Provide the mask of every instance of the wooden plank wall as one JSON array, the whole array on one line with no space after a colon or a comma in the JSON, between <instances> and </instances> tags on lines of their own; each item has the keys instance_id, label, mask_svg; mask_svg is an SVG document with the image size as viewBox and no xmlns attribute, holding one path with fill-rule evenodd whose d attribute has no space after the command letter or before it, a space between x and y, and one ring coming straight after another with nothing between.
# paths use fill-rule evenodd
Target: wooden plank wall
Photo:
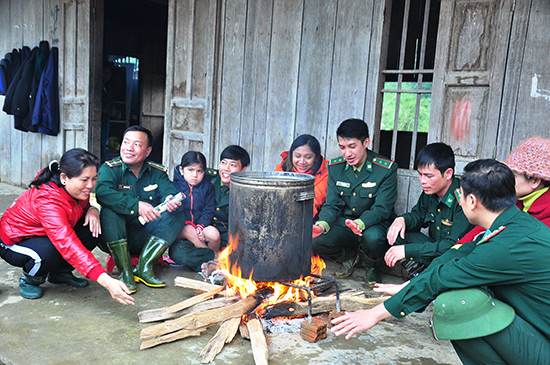
<instances>
[{"instance_id":1,"label":"wooden plank wall","mask_svg":"<svg viewBox=\"0 0 550 365\"><path fill-rule=\"evenodd\" d=\"M88 142L87 134L88 126L89 65L87 61L89 53L89 1L59 0L2 0L0 4L0 55L2 56L13 49L28 46L32 48L38 45L41 40L46 40L53 46L60 48L59 66L61 103L61 118L63 131L56 137L18 131L13 128L13 117L0 111L0 151L3 156L0 160L0 181L25 187L34 177L40 168L47 165L50 160L59 158L66 149L77 147L87 148ZM4 97L0 97L0 105L3 106Z\"/></svg>"},{"instance_id":2,"label":"wooden plank wall","mask_svg":"<svg viewBox=\"0 0 550 365\"><path fill-rule=\"evenodd\" d=\"M251 169L270 171L280 160L280 153L288 149L296 136L307 133L317 137L327 158L338 156L336 129L340 122L350 117L363 118L371 113L375 101L366 98L367 79L370 63L371 44L381 39L371 39L373 18L380 23L383 15L374 11L374 0L360 2L352 0L307 0L295 1L273 0L226 0L225 5L222 32L219 103L214 154L218 156L222 149L229 144L240 144L251 153Z\"/></svg>"}]
</instances>

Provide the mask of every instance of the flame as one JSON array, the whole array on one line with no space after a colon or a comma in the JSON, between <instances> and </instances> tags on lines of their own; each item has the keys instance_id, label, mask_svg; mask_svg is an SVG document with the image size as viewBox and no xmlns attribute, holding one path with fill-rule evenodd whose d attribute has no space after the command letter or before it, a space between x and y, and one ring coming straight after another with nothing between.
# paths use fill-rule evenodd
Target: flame
<instances>
[{"instance_id":1,"label":"flame","mask_svg":"<svg viewBox=\"0 0 550 365\"><path fill-rule=\"evenodd\" d=\"M307 292L303 290L279 283L275 282L255 282L252 278L253 272L251 272L248 279L242 277L242 272L237 262L230 266L229 258L232 252L237 249L238 243L238 236L234 237L230 235L229 240L229 245L219 253L218 264L217 269L224 273L226 280L226 289L228 295L238 294L243 298L253 295L260 290L267 289L271 289L274 293L257 308L260 310L266 306L271 305L285 301L307 301ZM320 276L323 270L327 267L325 263L319 256L312 256L311 261L311 273ZM301 286L308 286L313 282L314 278L310 276L290 282L293 284Z\"/></svg>"}]
</instances>

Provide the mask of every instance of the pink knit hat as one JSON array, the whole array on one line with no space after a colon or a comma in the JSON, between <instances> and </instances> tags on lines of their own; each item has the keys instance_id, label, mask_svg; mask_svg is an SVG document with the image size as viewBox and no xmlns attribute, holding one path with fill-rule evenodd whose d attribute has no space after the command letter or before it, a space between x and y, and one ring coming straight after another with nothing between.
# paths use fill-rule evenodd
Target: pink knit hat
<instances>
[{"instance_id":1,"label":"pink knit hat","mask_svg":"<svg viewBox=\"0 0 550 365\"><path fill-rule=\"evenodd\" d=\"M550 140L539 137L533 137L523 142L510 154L505 162L513 171L530 176L550 181Z\"/></svg>"}]
</instances>

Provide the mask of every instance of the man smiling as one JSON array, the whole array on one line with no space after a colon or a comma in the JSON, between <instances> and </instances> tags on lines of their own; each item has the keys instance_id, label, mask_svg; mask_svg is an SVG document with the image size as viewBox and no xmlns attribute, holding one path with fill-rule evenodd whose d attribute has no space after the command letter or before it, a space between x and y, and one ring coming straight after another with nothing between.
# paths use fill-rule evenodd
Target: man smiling
<instances>
[{"instance_id":1,"label":"man smiling","mask_svg":"<svg viewBox=\"0 0 550 365\"><path fill-rule=\"evenodd\" d=\"M397 165L368 149L370 143L368 127L364 121L357 119L348 119L341 123L337 131L338 143L342 157L331 160L329 164L327 199L319 214L319 219L313 227L313 253L326 258L330 258L342 263L342 269L334 274L341 279L352 274L354 267L360 259L358 250L362 253L366 269L365 281L370 284L381 281L375 264L384 254L388 247L386 232L395 215L393 207L397 197Z\"/></svg>"},{"instance_id":2,"label":"man smiling","mask_svg":"<svg viewBox=\"0 0 550 365\"><path fill-rule=\"evenodd\" d=\"M457 198L460 185L459 179L454 176L455 158L453 150L447 145L443 143L433 143L426 146L420 151L416 160L419 180L423 191L411 212L404 214L394 220L387 233L388 243L394 246L386 252L385 257L386 264L390 267L395 266L398 261L407 258L403 263L409 278L418 275L434 258L439 256L451 247L473 227L468 221L464 214ZM420 232L420 228L429 228L429 237Z\"/></svg>"},{"instance_id":3,"label":"man smiling","mask_svg":"<svg viewBox=\"0 0 550 365\"><path fill-rule=\"evenodd\" d=\"M165 166L158 164L147 159L152 150L152 135L150 131L140 126L131 126L125 131L120 152L120 158L105 162L99 172L100 177L96 187L97 200L103 206L100 215L103 234L108 244L108 248L121 274L120 278L133 293L137 290L135 280L151 287L166 287L165 282L155 277L151 268L167 247L176 239L184 224L183 211L177 208L182 204L167 202L167 213L161 214L155 207L179 192L168 178ZM140 255L135 274L133 273L130 255ZM138 220L140 215L147 223L143 226Z\"/></svg>"}]
</instances>

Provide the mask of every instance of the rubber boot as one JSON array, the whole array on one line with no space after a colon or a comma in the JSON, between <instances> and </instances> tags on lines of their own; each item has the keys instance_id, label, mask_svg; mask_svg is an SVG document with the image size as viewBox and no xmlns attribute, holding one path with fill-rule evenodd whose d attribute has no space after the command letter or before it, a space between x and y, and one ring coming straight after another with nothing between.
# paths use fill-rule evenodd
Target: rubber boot
<instances>
[{"instance_id":1,"label":"rubber boot","mask_svg":"<svg viewBox=\"0 0 550 365\"><path fill-rule=\"evenodd\" d=\"M352 257L346 260L341 261L337 260L338 261L342 263L342 268L338 271L335 272L335 276L339 278L345 278L350 276L353 272L354 267L358 263L360 258L358 253L354 252ZM345 252L342 254L345 255Z\"/></svg>"},{"instance_id":2,"label":"rubber boot","mask_svg":"<svg viewBox=\"0 0 550 365\"><path fill-rule=\"evenodd\" d=\"M20 277L19 284L19 288L20 294L23 298L30 299L37 299L43 296L43 290L38 286L45 282L45 277L39 277L31 276L23 271L23 276Z\"/></svg>"},{"instance_id":3,"label":"rubber boot","mask_svg":"<svg viewBox=\"0 0 550 365\"><path fill-rule=\"evenodd\" d=\"M153 266L159 259L169 244L166 240L150 235L142 250L138 263L134 272L134 278L136 282L141 282L150 287L165 287L166 285L165 281L155 278L153 271Z\"/></svg>"},{"instance_id":4,"label":"rubber boot","mask_svg":"<svg viewBox=\"0 0 550 365\"><path fill-rule=\"evenodd\" d=\"M56 284L65 284L74 287L82 288L89 285L88 279L79 278L75 277L72 273L73 269L71 266L60 267L57 271L48 273L48 282Z\"/></svg>"},{"instance_id":5,"label":"rubber boot","mask_svg":"<svg viewBox=\"0 0 550 365\"><path fill-rule=\"evenodd\" d=\"M137 289L132 271L131 260L130 254L128 248L126 239L122 239L115 241L107 243L112 256L118 269L120 273L119 280L126 284L131 293L135 293Z\"/></svg>"},{"instance_id":6,"label":"rubber boot","mask_svg":"<svg viewBox=\"0 0 550 365\"><path fill-rule=\"evenodd\" d=\"M376 264L377 260L373 260L367 256L368 255L363 254L364 263L366 272L365 281L367 285L372 286L376 283L380 283L381 282L381 278L379 274L377 267L376 269Z\"/></svg>"}]
</instances>

